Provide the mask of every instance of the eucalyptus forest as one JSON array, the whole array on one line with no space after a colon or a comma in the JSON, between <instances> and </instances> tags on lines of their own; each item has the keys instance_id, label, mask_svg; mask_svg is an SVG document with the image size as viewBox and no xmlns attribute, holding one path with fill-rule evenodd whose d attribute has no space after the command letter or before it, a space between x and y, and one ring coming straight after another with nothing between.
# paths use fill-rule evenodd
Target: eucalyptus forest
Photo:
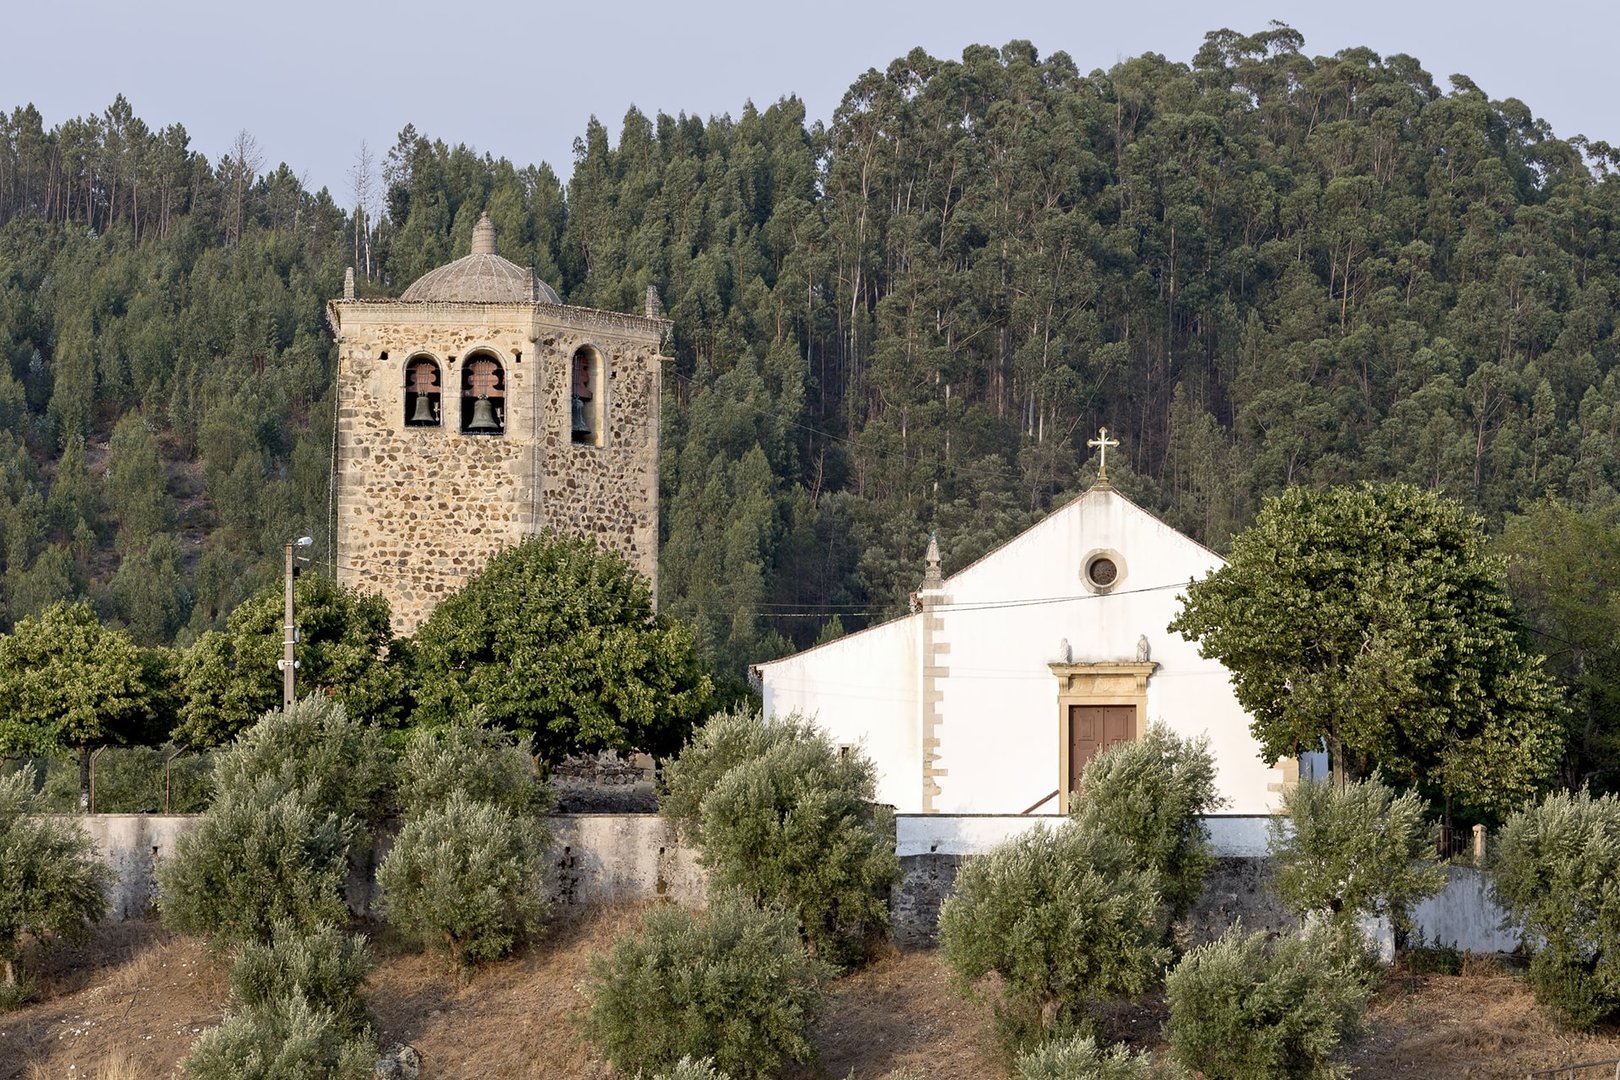
<instances>
[{"instance_id":1,"label":"eucalyptus forest","mask_svg":"<svg viewBox=\"0 0 1620 1080\"><path fill-rule=\"evenodd\" d=\"M1285 486L1400 479L1459 498L1526 557L1570 561L1617 547L1613 508L1620 503L1620 349L1613 310L1620 279L1620 148L1554 132L1518 99L1494 100L1462 74L1440 83L1416 58L1355 49L1313 58L1296 31L1277 23L1255 35L1217 30L1190 61L1145 54L1091 74L1027 42L969 47L954 61L915 52L856 78L830 121L812 123L795 97L713 118L629 110L615 130L594 120L576 141L570 177L406 128L385 152L358 148L348 191L308 191L294 164L268 165L248 132L216 161L194 150L181 126L153 130L121 96L102 113L50 126L27 104L0 119L0 631L64 598L89 599L101 619L146 645L191 643L278 575L284 542L311 533L317 562L330 557L334 350L323 310L354 266L361 295L395 296L423 272L466 252L479 213L490 213L505 257L533 268L571 304L635 312L652 285L674 324L663 411L661 610L689 621L712 668L723 674L903 610L933 530L950 573L1086 487L1095 471L1084 442L1104 425L1119 439L1110 479L1133 499L1219 551ZM1573 625L1560 603L1589 615L1612 601L1552 596L1565 575L1545 567L1515 578L1537 645L1592 707L1620 683L1612 615ZM1590 564L1620 582L1611 555Z\"/></svg>"}]
</instances>

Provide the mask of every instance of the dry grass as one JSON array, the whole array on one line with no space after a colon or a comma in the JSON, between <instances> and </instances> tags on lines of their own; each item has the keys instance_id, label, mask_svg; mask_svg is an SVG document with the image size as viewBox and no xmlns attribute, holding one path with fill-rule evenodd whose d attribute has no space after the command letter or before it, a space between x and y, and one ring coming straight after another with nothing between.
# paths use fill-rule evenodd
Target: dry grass
<instances>
[{"instance_id":1,"label":"dry grass","mask_svg":"<svg viewBox=\"0 0 1620 1080\"><path fill-rule=\"evenodd\" d=\"M638 909L605 912L554 926L540 943L519 957L477 972L462 986L436 958L409 952L384 934L374 947L379 961L367 992L383 1043L407 1041L423 1053L426 1074L435 1078L611 1080L609 1068L576 1034L587 1005L581 988L593 957L640 923ZM117 1080L173 1078L200 1030L220 1020L227 996L226 967L192 939L168 935L151 923L107 927L84 948L30 957L46 999L0 1018L0 1080L39 1080L71 1076ZM1579 1036L1562 1031L1536 1007L1520 979L1489 964L1472 964L1460 976L1393 974L1369 1011L1369 1030L1346 1054L1360 1076L1467 1080L1522 1077L1531 1069L1620 1056L1620 1029ZM1005 1077L994 1055L989 1006L958 996L935 952L894 952L832 986L830 1006L814 1033L821 1061L789 1073L790 1080L880 1080L901 1069L931 1080ZM1152 1000L1111 1013L1104 1023L1113 1037L1161 1051L1162 1003Z\"/></svg>"}]
</instances>

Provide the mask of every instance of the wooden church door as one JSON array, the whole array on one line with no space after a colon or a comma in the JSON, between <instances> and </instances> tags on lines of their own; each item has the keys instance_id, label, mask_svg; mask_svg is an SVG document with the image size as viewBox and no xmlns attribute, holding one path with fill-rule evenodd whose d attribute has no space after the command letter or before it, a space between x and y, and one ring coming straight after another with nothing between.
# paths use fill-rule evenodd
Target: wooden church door
<instances>
[{"instance_id":1,"label":"wooden church door","mask_svg":"<svg viewBox=\"0 0 1620 1080\"><path fill-rule=\"evenodd\" d=\"M1108 705L1071 705L1069 709L1070 761L1069 791L1078 790L1080 778L1086 764L1104 749L1119 743L1133 741L1135 726L1135 707Z\"/></svg>"}]
</instances>

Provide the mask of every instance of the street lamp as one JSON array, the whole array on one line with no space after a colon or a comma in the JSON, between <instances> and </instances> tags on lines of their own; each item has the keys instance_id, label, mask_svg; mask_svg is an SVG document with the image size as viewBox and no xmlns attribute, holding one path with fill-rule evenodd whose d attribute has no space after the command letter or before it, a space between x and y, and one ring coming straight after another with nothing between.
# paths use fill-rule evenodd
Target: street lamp
<instances>
[{"instance_id":1,"label":"street lamp","mask_svg":"<svg viewBox=\"0 0 1620 1080\"><path fill-rule=\"evenodd\" d=\"M285 619L283 649L283 658L277 663L283 674L283 696L284 710L290 710L295 702L295 674L297 665L294 650L298 638L294 620L293 595L295 548L307 548L313 544L312 536L304 536L285 544Z\"/></svg>"}]
</instances>

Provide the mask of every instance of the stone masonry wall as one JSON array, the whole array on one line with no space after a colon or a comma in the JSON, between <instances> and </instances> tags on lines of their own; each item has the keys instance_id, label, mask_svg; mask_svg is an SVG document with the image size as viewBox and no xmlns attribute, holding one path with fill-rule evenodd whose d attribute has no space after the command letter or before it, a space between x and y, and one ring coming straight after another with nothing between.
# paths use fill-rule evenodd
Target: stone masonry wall
<instances>
[{"instance_id":1,"label":"stone masonry wall","mask_svg":"<svg viewBox=\"0 0 1620 1080\"><path fill-rule=\"evenodd\" d=\"M655 582L657 551L657 478L661 322L546 304L459 304L341 301L331 305L339 342L336 556L339 582L381 593L390 601L395 631L406 634L501 550L544 528L595 539ZM474 350L493 354L505 368L505 429L499 436L463 434L459 429L461 366ZM575 445L569 435L570 359L581 345L594 346L606 359L607 432L602 446ZM436 428L404 425L404 371L410 358L427 354L440 364L443 423Z\"/></svg>"}]
</instances>

